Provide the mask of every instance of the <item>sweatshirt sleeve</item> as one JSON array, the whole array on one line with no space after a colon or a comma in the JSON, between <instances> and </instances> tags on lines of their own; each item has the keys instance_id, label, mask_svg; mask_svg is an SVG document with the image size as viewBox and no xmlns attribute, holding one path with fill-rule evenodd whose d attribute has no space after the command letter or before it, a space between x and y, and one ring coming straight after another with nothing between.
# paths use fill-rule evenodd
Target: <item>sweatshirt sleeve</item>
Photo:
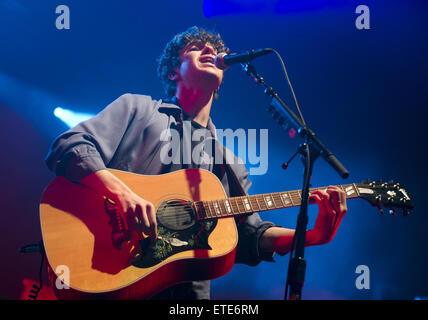
<instances>
[{"instance_id":1,"label":"sweatshirt sleeve","mask_svg":"<svg viewBox=\"0 0 428 320\"><path fill-rule=\"evenodd\" d=\"M92 118L79 124L73 128L65 132L55 139L51 146L45 161L49 169L59 176L63 176L72 181L80 181L81 179L94 172L105 168L114 155L126 131L136 112L134 101L134 95L130 94L124 94L114 101L98 114Z\"/></svg>"}]
</instances>

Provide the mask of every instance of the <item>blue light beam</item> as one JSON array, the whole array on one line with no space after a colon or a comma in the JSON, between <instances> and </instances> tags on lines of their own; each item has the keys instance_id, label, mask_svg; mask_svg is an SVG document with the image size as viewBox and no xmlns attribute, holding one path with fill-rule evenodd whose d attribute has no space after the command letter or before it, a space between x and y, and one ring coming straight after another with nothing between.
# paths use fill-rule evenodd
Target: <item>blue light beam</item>
<instances>
[{"instance_id":1,"label":"blue light beam","mask_svg":"<svg viewBox=\"0 0 428 320\"><path fill-rule=\"evenodd\" d=\"M54 109L54 115L61 120L71 128L75 126L81 122L89 119L93 117L94 115L95 114L85 113L81 113L66 109L59 107L58 107Z\"/></svg>"}]
</instances>

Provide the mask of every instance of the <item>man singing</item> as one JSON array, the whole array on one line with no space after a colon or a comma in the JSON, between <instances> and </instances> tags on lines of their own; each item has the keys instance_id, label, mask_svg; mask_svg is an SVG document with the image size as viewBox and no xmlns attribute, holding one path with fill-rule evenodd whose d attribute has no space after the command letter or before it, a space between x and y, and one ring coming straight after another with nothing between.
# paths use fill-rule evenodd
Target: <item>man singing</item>
<instances>
[{"instance_id":1,"label":"man singing","mask_svg":"<svg viewBox=\"0 0 428 320\"><path fill-rule=\"evenodd\" d=\"M221 143L216 140L215 128L210 117L211 109L225 72L214 65L214 58L219 52L229 52L219 35L197 27L192 27L184 32L176 35L166 46L159 60L158 73L167 94L166 99L155 100L148 96L136 94L124 94L108 106L96 116L80 124L59 136L54 142L46 159L48 167L58 175L64 176L71 181L81 183L106 196L117 204L128 229L137 228L153 239L157 239L157 226L156 211L153 204L136 194L124 183L105 168L110 168L148 175L156 175L188 168L199 168L211 171L219 178L228 196L247 194L250 184L247 170L242 162L234 161L233 165L222 162L213 161L214 150L223 149ZM275 226L274 223L262 221L256 212L242 219L237 219L238 241L235 262L255 266L262 260L271 261L274 253L284 254L290 251L295 230ZM332 240L347 210L345 193L336 187L330 187L323 191L314 191L310 198L318 204L319 212L313 229L306 231L306 246L325 244ZM203 131L207 141L212 141L214 146L208 156L211 161L183 161L165 162L165 147L170 141L164 137L165 131L174 129L181 134L178 149L195 148L195 143L182 133L186 125L193 130ZM210 299L209 281L197 281L176 285L161 292L154 298L167 299Z\"/></svg>"}]
</instances>

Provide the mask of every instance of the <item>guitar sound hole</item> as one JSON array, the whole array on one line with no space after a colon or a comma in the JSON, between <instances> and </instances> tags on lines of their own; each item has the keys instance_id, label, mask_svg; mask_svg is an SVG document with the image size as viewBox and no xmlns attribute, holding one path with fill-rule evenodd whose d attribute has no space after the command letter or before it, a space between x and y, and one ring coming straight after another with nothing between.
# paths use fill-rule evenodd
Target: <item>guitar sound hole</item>
<instances>
[{"instance_id":1,"label":"guitar sound hole","mask_svg":"<svg viewBox=\"0 0 428 320\"><path fill-rule=\"evenodd\" d=\"M196 222L194 209L191 202L183 200L177 199L174 199L165 201L161 204L157 211L157 218L160 224L169 229L177 231L182 230L188 229L195 225L195 221Z\"/></svg>"}]
</instances>

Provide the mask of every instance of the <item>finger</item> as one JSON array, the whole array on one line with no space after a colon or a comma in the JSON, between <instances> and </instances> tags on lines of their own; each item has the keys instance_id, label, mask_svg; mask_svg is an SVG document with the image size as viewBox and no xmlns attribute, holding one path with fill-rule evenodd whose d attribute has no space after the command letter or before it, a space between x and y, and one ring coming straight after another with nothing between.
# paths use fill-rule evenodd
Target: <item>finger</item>
<instances>
[{"instance_id":1,"label":"finger","mask_svg":"<svg viewBox=\"0 0 428 320\"><path fill-rule=\"evenodd\" d=\"M335 230L338 226L341 220L343 215L342 214L339 195L339 191L334 189L332 192L330 189L330 197L331 201L330 201L335 212L335 216L333 222L333 223Z\"/></svg>"},{"instance_id":2,"label":"finger","mask_svg":"<svg viewBox=\"0 0 428 320\"><path fill-rule=\"evenodd\" d=\"M335 211L335 213L340 213L342 212L340 204L339 191L338 189L333 187L329 187L326 192L330 195L330 202L332 206L332 207Z\"/></svg>"},{"instance_id":3,"label":"finger","mask_svg":"<svg viewBox=\"0 0 428 320\"><path fill-rule=\"evenodd\" d=\"M341 209L341 214L344 215L346 214L347 210L347 202L346 193L342 191L342 192L339 193Z\"/></svg>"},{"instance_id":4,"label":"finger","mask_svg":"<svg viewBox=\"0 0 428 320\"><path fill-rule=\"evenodd\" d=\"M153 240L157 239L158 234L157 231L157 229L156 210L153 204L148 204L146 207L147 217L150 225L149 230L150 228L150 236L152 237L152 241Z\"/></svg>"},{"instance_id":5,"label":"finger","mask_svg":"<svg viewBox=\"0 0 428 320\"><path fill-rule=\"evenodd\" d=\"M124 219L123 219L126 225L127 230L129 231L135 228L136 222L134 216L135 218L134 211L136 210L131 207L129 207L126 212L125 215Z\"/></svg>"},{"instance_id":6,"label":"finger","mask_svg":"<svg viewBox=\"0 0 428 320\"><path fill-rule=\"evenodd\" d=\"M334 206L337 213L337 214L334 221L334 234L335 234L344 216L347 211L346 200L346 196L345 192L336 187L332 187L329 192L331 193L332 198L334 198Z\"/></svg>"},{"instance_id":7,"label":"finger","mask_svg":"<svg viewBox=\"0 0 428 320\"><path fill-rule=\"evenodd\" d=\"M315 192L311 192L309 195L308 202L310 204L315 204L316 202L315 198L313 198L317 195L313 193Z\"/></svg>"},{"instance_id":8,"label":"finger","mask_svg":"<svg viewBox=\"0 0 428 320\"><path fill-rule=\"evenodd\" d=\"M342 190L339 188L334 186L330 186L328 189L331 191L329 192L335 193L335 199L337 202L338 203L337 212L343 215L347 212L346 195L346 193Z\"/></svg>"},{"instance_id":9,"label":"finger","mask_svg":"<svg viewBox=\"0 0 428 320\"><path fill-rule=\"evenodd\" d=\"M144 216L143 211L141 206L137 205L135 210L134 213L134 218L136 230L140 233L143 233L145 229L144 224Z\"/></svg>"},{"instance_id":10,"label":"finger","mask_svg":"<svg viewBox=\"0 0 428 320\"><path fill-rule=\"evenodd\" d=\"M327 209L325 206L325 204L322 198L322 194L318 191L316 191L312 193L310 197L312 199L316 202L319 208L319 214L322 215L326 215Z\"/></svg>"},{"instance_id":11,"label":"finger","mask_svg":"<svg viewBox=\"0 0 428 320\"><path fill-rule=\"evenodd\" d=\"M330 194L325 191L319 191L323 203L326 210L327 215L335 215L336 213L336 212L333 207L331 202L331 198Z\"/></svg>"},{"instance_id":12,"label":"finger","mask_svg":"<svg viewBox=\"0 0 428 320\"><path fill-rule=\"evenodd\" d=\"M146 235L150 235L150 224L149 220L147 216L147 212L146 207L145 205L140 205L139 203L139 210L141 210L141 214L140 223L141 227Z\"/></svg>"},{"instance_id":13,"label":"finger","mask_svg":"<svg viewBox=\"0 0 428 320\"><path fill-rule=\"evenodd\" d=\"M128 215L121 206L117 206L117 208L119 212L121 220L125 229L125 230L129 230L129 223L128 218L127 220Z\"/></svg>"}]
</instances>

